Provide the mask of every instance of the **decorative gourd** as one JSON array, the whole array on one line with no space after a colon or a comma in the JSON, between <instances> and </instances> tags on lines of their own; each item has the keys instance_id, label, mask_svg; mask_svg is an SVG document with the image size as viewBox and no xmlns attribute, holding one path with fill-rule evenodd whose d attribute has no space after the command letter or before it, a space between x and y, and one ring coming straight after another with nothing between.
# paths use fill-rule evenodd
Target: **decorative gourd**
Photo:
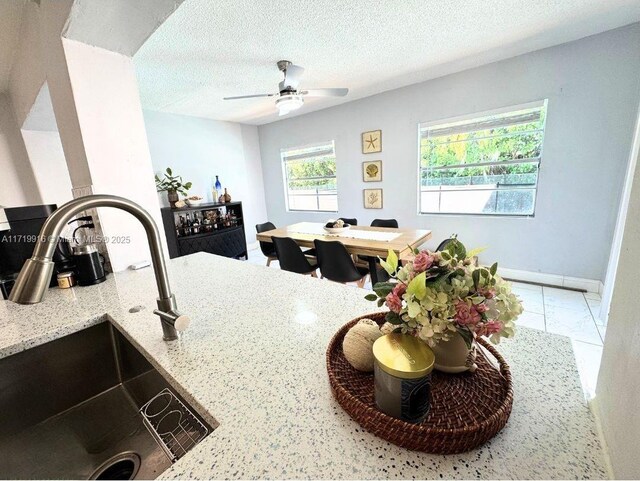
<instances>
[{"instance_id":1,"label":"decorative gourd","mask_svg":"<svg viewBox=\"0 0 640 481\"><path fill-rule=\"evenodd\" d=\"M373 371L374 365L373 344L382 334L376 322L370 319L362 319L348 331L343 340L343 349L344 355L348 362L356 369L360 371L369 372Z\"/></svg>"}]
</instances>

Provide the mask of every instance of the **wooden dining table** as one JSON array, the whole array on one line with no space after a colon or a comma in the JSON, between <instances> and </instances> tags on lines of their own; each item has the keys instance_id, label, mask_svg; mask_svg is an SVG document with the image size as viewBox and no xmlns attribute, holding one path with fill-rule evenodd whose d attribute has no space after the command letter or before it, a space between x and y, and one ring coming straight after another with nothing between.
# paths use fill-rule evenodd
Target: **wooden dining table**
<instances>
[{"instance_id":1,"label":"wooden dining table","mask_svg":"<svg viewBox=\"0 0 640 481\"><path fill-rule=\"evenodd\" d=\"M413 249L417 248L432 237L431 230L405 228L391 228L364 226L351 226L347 231L337 234L329 234L324 229L324 223L301 222L257 234L256 239L261 242L272 242L271 237L289 237L302 247L314 247L314 240L333 241L338 241L342 243L350 254L368 257L369 266L372 285L378 281L376 265L377 257L386 258L390 249L394 251L399 259L410 259L413 255Z\"/></svg>"}]
</instances>

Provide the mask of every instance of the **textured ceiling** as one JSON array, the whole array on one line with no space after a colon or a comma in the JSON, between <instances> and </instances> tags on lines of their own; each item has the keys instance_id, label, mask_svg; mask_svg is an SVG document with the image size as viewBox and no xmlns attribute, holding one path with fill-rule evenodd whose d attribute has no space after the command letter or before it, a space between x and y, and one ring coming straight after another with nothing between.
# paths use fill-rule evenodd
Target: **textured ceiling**
<instances>
[{"instance_id":1,"label":"textured ceiling","mask_svg":"<svg viewBox=\"0 0 640 481\"><path fill-rule=\"evenodd\" d=\"M280 59L287 59L306 68L301 88L348 87L351 93L343 99L307 99L304 107L292 115L298 115L449 73L573 40L635 22L640 20L640 0L300 0L291 3L269 0L186 0L147 41L134 57L144 108L216 119L261 124L277 120L273 99L222 101L223 96L276 92L281 76L274 63Z\"/></svg>"},{"instance_id":2,"label":"textured ceiling","mask_svg":"<svg viewBox=\"0 0 640 481\"><path fill-rule=\"evenodd\" d=\"M21 21L26 0L0 0L0 93L8 88L9 76L20 33Z\"/></svg>"}]
</instances>

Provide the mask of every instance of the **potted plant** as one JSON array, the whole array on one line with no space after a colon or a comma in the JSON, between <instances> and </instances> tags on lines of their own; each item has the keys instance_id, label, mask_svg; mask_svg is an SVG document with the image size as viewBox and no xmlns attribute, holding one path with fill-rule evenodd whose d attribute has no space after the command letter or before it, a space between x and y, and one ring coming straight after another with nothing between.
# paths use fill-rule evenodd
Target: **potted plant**
<instances>
[{"instance_id":1,"label":"potted plant","mask_svg":"<svg viewBox=\"0 0 640 481\"><path fill-rule=\"evenodd\" d=\"M400 266L395 252L389 250L387 259L380 262L391 278L389 282L379 282L374 287L374 293L366 295L366 300L377 301L378 306L386 305L390 310L386 316L386 320L394 331L410 334L423 340L432 348L436 356L435 368L447 372L475 371L475 339L479 336L486 336L496 344L503 337L512 337L514 333L514 322L523 310L520 300L511 291L511 284L497 275L497 262L490 267L475 266L473 260L479 251L467 252L465 247L455 236L442 251L415 250L413 259Z\"/></svg>"},{"instance_id":2,"label":"potted plant","mask_svg":"<svg viewBox=\"0 0 640 481\"><path fill-rule=\"evenodd\" d=\"M166 191L168 200L171 208L175 208L175 204L179 199L178 193L186 196L189 190L192 186L192 182L188 182L184 183L181 176L173 176L172 169L168 166L162 179L157 174L155 175L156 187L158 192Z\"/></svg>"}]
</instances>

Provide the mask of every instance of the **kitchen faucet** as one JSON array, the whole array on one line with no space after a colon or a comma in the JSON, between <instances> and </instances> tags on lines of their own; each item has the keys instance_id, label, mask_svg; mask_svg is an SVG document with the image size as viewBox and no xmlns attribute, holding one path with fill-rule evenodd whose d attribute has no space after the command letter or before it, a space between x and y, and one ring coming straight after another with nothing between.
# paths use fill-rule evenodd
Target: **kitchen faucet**
<instances>
[{"instance_id":1,"label":"kitchen faucet","mask_svg":"<svg viewBox=\"0 0 640 481\"><path fill-rule=\"evenodd\" d=\"M9 300L19 304L32 304L41 302L48 287L53 273L54 265L52 258L62 231L69 220L81 211L99 207L111 207L123 210L131 214L139 220L144 228L148 239L159 296L157 300L157 309L152 311L161 318L164 341L178 340L178 332L187 329L191 318L178 312L175 297L171 292L158 230L153 218L139 205L127 199L111 195L87 195L73 200L63 205L51 214L42 226L32 257L25 262L10 293Z\"/></svg>"}]
</instances>

